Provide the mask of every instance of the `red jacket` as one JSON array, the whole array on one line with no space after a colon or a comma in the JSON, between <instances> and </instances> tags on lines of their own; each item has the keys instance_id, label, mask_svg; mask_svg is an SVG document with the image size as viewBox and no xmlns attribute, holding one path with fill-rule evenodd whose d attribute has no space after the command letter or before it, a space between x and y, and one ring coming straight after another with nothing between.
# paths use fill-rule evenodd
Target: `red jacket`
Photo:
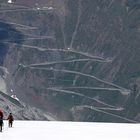
<instances>
[{"instance_id":1,"label":"red jacket","mask_svg":"<svg viewBox=\"0 0 140 140\"><path fill-rule=\"evenodd\" d=\"M0 109L0 115L2 119L3 117L3 113Z\"/></svg>"}]
</instances>

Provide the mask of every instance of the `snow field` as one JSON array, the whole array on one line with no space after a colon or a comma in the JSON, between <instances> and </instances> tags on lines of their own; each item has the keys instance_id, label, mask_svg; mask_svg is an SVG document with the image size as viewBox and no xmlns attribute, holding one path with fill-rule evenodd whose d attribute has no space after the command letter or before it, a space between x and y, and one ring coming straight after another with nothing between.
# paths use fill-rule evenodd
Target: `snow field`
<instances>
[{"instance_id":1,"label":"snow field","mask_svg":"<svg viewBox=\"0 0 140 140\"><path fill-rule=\"evenodd\" d=\"M62 122L42 121L15 121L13 127L14 128L8 128L8 123L6 120L4 123L4 129L2 133L0 133L0 140L33 140L31 139L38 140L139 140L140 138L140 124L123 124L117 123L119 124L113 123L95 123L75 122Z\"/></svg>"}]
</instances>

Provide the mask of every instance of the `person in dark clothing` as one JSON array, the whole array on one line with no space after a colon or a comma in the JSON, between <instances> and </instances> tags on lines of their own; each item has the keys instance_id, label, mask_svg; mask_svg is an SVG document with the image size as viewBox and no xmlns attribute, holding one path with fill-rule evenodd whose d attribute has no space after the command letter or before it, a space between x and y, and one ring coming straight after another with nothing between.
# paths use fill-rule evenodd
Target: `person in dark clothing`
<instances>
[{"instance_id":1,"label":"person in dark clothing","mask_svg":"<svg viewBox=\"0 0 140 140\"><path fill-rule=\"evenodd\" d=\"M14 118L13 117L12 113L10 113L7 119L9 123L9 127L12 127L13 125Z\"/></svg>"},{"instance_id":2,"label":"person in dark clothing","mask_svg":"<svg viewBox=\"0 0 140 140\"><path fill-rule=\"evenodd\" d=\"M0 132L2 132L3 122L3 113L0 109Z\"/></svg>"},{"instance_id":3,"label":"person in dark clothing","mask_svg":"<svg viewBox=\"0 0 140 140\"><path fill-rule=\"evenodd\" d=\"M0 132L2 132L3 123L3 119L0 115Z\"/></svg>"}]
</instances>

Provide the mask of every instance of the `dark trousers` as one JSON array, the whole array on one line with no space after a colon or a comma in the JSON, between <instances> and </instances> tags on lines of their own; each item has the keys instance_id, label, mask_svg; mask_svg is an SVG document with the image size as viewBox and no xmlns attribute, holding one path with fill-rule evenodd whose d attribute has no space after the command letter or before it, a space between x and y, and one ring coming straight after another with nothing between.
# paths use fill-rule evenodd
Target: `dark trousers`
<instances>
[{"instance_id":1,"label":"dark trousers","mask_svg":"<svg viewBox=\"0 0 140 140\"><path fill-rule=\"evenodd\" d=\"M13 121L9 121L9 127L12 127L13 125Z\"/></svg>"},{"instance_id":2,"label":"dark trousers","mask_svg":"<svg viewBox=\"0 0 140 140\"><path fill-rule=\"evenodd\" d=\"M0 120L0 132L2 132L3 122L3 120Z\"/></svg>"},{"instance_id":3,"label":"dark trousers","mask_svg":"<svg viewBox=\"0 0 140 140\"><path fill-rule=\"evenodd\" d=\"M2 124L0 124L0 133L2 130Z\"/></svg>"}]
</instances>

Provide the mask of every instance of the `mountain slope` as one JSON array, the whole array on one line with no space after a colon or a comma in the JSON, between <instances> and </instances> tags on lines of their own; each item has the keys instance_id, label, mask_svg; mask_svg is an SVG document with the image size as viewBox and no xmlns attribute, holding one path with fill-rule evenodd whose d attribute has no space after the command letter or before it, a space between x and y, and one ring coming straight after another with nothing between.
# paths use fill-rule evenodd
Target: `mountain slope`
<instances>
[{"instance_id":1,"label":"mountain slope","mask_svg":"<svg viewBox=\"0 0 140 140\"><path fill-rule=\"evenodd\" d=\"M52 114L46 113L46 114L42 111L34 107L31 107L26 105L22 102L17 100L18 99L15 99L4 93L0 92L0 106L3 110L4 115L4 119L6 119L9 113L12 112L14 116L15 119L24 120L24 119L29 120L55 120L51 115Z\"/></svg>"},{"instance_id":2,"label":"mountain slope","mask_svg":"<svg viewBox=\"0 0 140 140\"><path fill-rule=\"evenodd\" d=\"M0 54L1 66L4 66L8 72L5 79L7 93L11 96L11 89L25 103L41 109L45 112L50 112L60 120L87 121L100 121L123 122L132 122L139 121L139 76L140 67L139 64L139 55L140 51L139 46L139 1L135 0L120 0L116 1L108 0L85 0L65 0L27 1L19 0L21 1L16 1L12 4L2 3L1 11L1 22L0 26L3 30L1 40L2 53Z\"/></svg>"}]
</instances>

